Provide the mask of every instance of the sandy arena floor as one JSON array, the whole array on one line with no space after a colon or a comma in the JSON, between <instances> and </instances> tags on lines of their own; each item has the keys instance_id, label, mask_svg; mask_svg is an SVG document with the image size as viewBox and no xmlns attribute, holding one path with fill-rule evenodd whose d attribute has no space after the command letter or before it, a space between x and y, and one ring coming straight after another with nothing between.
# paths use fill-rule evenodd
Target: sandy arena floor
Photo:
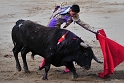
<instances>
[{"instance_id":1,"label":"sandy arena floor","mask_svg":"<svg viewBox=\"0 0 124 83\"><path fill-rule=\"evenodd\" d=\"M53 9L55 4L67 0L1 0L0 3L0 12L1 10L0 17L0 83L118 83L123 83L124 81L124 63L122 63L118 66L115 69L115 73L111 75L111 76L105 79L103 79L99 78L97 74L102 71L103 71L103 64L100 64L96 63L93 59L91 69L87 71L76 65L75 65L78 75L79 73L79 77L75 80L72 79L72 74L70 73L66 74L62 74L64 67L56 67L52 66L49 72L48 77L49 80L47 81L42 80L42 75L43 77L44 70L38 71L37 69L41 61L41 57L37 55L36 57L35 55L35 60L30 59L30 52L27 56L27 60L29 68L31 72L32 73L24 73L24 71L18 72L16 70L15 64L15 60L12 52L13 44L11 38L11 32L12 28L15 24L15 22L19 19L31 20L39 23L43 25L47 25L49 21L49 18ZM79 15L80 15L80 19L92 26L95 27L96 30L100 29L104 29L108 37L113 40L121 44L122 45L124 45L124 0L72 0L66 2L70 5L74 3L79 4L81 11ZM99 59L103 61L103 58L99 44L94 34L86 30L85 30L78 25L72 23L67 29L71 30L73 32L83 39L83 40L91 46L92 46L95 54ZM19 53L19 57L22 68L23 67L22 60L20 55Z\"/></svg>"}]
</instances>

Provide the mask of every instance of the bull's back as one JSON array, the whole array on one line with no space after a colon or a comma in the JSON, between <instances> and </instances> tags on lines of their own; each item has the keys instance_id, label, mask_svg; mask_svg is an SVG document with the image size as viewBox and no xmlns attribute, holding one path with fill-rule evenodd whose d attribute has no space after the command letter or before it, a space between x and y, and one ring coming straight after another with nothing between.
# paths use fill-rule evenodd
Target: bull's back
<instances>
[{"instance_id":1,"label":"bull's back","mask_svg":"<svg viewBox=\"0 0 124 83\"><path fill-rule=\"evenodd\" d=\"M66 42L71 42L71 39L78 37L77 36L71 32L67 30L63 29L55 28L50 28L36 23L31 21L25 21L21 27L20 30L23 40L23 43L29 47L31 47L29 48L40 55L43 55L43 57L50 54L52 52L54 51L52 50L56 50L57 45L58 46L57 44L59 39L65 34L66 34L65 40L62 41L61 45L66 47L66 45L69 49L68 43ZM70 46L72 46L71 43Z\"/></svg>"},{"instance_id":2,"label":"bull's back","mask_svg":"<svg viewBox=\"0 0 124 83\"><path fill-rule=\"evenodd\" d=\"M49 52L49 50L53 48L53 47L57 45L58 40L61 36L62 33L61 32L60 34L61 30L57 28L52 28L52 29L48 27L41 25L31 21L25 21L21 27L20 29L23 40L23 43L32 49L32 50L41 55L45 55L48 50L48 54Z\"/></svg>"}]
</instances>

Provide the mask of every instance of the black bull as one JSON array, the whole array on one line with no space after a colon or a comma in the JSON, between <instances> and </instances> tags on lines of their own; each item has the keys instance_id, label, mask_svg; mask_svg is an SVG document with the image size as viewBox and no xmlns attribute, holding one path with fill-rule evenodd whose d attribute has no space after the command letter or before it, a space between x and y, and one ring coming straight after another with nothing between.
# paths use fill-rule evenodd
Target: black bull
<instances>
[{"instance_id":1,"label":"black bull","mask_svg":"<svg viewBox=\"0 0 124 83\"><path fill-rule=\"evenodd\" d=\"M32 52L33 54L37 54L45 58L46 59L45 64L45 72L43 78L43 79L47 79L47 74L50 68L50 64L51 64L57 67L61 66L65 66L70 69L70 70L73 74L74 79L75 78L79 76L77 74L75 68L73 64L73 60L74 61L79 65L82 67L83 67L88 70L90 68L92 59L93 58L98 61L96 57L95 57L91 48L84 44L82 39L77 36L73 33L69 31L64 29L54 28L51 29L50 27L43 26L34 22L27 20L18 20L12 30L12 38L14 45L13 51L16 62L16 67L18 71L21 71L21 67L18 58L18 53L21 52L21 54L23 62L24 71L26 72L30 71L28 70L28 66L26 60L26 55L28 52ZM64 40L60 43L58 45L58 41L62 36L64 34L67 33Z\"/></svg>"}]
</instances>

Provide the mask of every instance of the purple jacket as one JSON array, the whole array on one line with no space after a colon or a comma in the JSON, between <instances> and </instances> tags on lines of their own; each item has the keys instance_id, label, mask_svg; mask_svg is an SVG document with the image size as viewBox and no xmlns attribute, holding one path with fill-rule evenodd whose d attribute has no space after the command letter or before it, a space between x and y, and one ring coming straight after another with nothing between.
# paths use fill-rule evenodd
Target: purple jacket
<instances>
[{"instance_id":1,"label":"purple jacket","mask_svg":"<svg viewBox=\"0 0 124 83\"><path fill-rule=\"evenodd\" d=\"M96 33L93 28L94 27L91 27L87 24L85 22L81 21L78 14L74 17L70 16L69 12L70 6L62 8L61 7L59 8L55 11L53 13L51 17L51 19L48 25L50 27L56 27L61 28L61 25L64 23L66 23L64 27L65 28L70 25L73 21L81 26L87 30L92 31L90 32Z\"/></svg>"}]
</instances>

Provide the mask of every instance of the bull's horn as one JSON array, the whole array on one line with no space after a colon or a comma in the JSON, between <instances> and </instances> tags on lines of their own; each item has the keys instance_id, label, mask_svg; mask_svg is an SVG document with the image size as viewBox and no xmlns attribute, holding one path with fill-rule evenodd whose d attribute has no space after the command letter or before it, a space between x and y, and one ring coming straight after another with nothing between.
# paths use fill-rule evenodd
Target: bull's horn
<instances>
[{"instance_id":1,"label":"bull's horn","mask_svg":"<svg viewBox=\"0 0 124 83\"><path fill-rule=\"evenodd\" d=\"M82 42L79 44L85 48L87 48L89 46Z\"/></svg>"},{"instance_id":2,"label":"bull's horn","mask_svg":"<svg viewBox=\"0 0 124 83\"><path fill-rule=\"evenodd\" d=\"M96 62L100 63L104 63L101 61L93 54L93 58Z\"/></svg>"}]
</instances>

